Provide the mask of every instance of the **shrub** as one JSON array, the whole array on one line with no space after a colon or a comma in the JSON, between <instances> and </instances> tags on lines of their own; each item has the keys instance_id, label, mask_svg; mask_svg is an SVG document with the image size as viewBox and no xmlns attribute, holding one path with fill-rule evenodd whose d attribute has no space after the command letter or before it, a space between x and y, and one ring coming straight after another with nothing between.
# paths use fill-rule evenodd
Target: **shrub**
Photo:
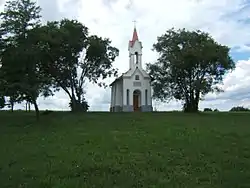
<instances>
[{"instance_id":1,"label":"shrub","mask_svg":"<svg viewBox=\"0 0 250 188\"><path fill-rule=\"evenodd\" d=\"M44 115L48 115L52 113L54 111L50 110L46 110L41 114Z\"/></svg>"},{"instance_id":2,"label":"shrub","mask_svg":"<svg viewBox=\"0 0 250 188\"><path fill-rule=\"evenodd\" d=\"M214 111L210 108L204 108L204 112L210 111Z\"/></svg>"},{"instance_id":3,"label":"shrub","mask_svg":"<svg viewBox=\"0 0 250 188\"><path fill-rule=\"evenodd\" d=\"M236 106L238 107L234 107L230 109L230 112L234 112L243 111L250 111L250 109L246 108L245 108L242 106Z\"/></svg>"}]
</instances>

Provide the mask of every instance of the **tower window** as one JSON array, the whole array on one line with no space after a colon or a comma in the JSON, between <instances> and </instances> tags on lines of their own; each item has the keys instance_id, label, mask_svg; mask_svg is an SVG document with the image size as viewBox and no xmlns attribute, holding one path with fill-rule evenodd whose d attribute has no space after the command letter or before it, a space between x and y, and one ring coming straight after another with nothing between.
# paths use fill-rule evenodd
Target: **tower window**
<instances>
[{"instance_id":1,"label":"tower window","mask_svg":"<svg viewBox=\"0 0 250 188\"><path fill-rule=\"evenodd\" d=\"M139 80L139 75L135 75L135 80Z\"/></svg>"},{"instance_id":2,"label":"tower window","mask_svg":"<svg viewBox=\"0 0 250 188\"><path fill-rule=\"evenodd\" d=\"M138 63L138 52L135 52L136 62L137 65Z\"/></svg>"}]
</instances>

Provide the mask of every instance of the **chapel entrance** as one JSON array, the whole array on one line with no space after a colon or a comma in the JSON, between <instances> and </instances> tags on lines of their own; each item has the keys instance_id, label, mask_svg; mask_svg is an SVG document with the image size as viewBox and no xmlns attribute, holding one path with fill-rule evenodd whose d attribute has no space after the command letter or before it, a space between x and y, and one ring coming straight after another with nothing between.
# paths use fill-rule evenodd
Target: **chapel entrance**
<instances>
[{"instance_id":1,"label":"chapel entrance","mask_svg":"<svg viewBox=\"0 0 250 188\"><path fill-rule=\"evenodd\" d=\"M133 107L134 111L140 111L140 104L141 98L141 94L140 90L135 90L133 93Z\"/></svg>"}]
</instances>

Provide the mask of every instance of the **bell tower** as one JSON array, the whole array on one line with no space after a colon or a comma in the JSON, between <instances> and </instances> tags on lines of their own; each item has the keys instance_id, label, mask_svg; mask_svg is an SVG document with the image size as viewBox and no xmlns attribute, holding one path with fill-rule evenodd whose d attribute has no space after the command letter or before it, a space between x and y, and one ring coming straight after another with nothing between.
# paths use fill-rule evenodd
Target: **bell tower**
<instances>
[{"instance_id":1,"label":"bell tower","mask_svg":"<svg viewBox=\"0 0 250 188\"><path fill-rule=\"evenodd\" d=\"M142 68L142 45L140 41L139 40L137 32L136 27L134 27L133 36L131 41L129 41L128 52L129 50L129 62L130 60L129 67L130 69L141 68Z\"/></svg>"}]
</instances>

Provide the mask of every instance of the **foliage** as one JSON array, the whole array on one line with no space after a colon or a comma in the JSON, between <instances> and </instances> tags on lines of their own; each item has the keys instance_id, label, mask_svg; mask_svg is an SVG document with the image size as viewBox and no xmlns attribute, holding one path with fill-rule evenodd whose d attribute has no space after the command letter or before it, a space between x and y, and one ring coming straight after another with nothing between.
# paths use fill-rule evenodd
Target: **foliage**
<instances>
[{"instance_id":1,"label":"foliage","mask_svg":"<svg viewBox=\"0 0 250 188\"><path fill-rule=\"evenodd\" d=\"M0 109L4 108L5 106L5 95L4 91L5 89L4 88L5 84L5 80L3 79L1 75L2 75L1 64L0 66Z\"/></svg>"},{"instance_id":2,"label":"foliage","mask_svg":"<svg viewBox=\"0 0 250 188\"><path fill-rule=\"evenodd\" d=\"M53 113L53 111L51 110L46 110L41 114L44 115L49 115Z\"/></svg>"},{"instance_id":3,"label":"foliage","mask_svg":"<svg viewBox=\"0 0 250 188\"><path fill-rule=\"evenodd\" d=\"M219 112L219 110L218 109L214 109L214 110L210 108L204 108L204 110L202 111L207 112Z\"/></svg>"},{"instance_id":4,"label":"foliage","mask_svg":"<svg viewBox=\"0 0 250 188\"><path fill-rule=\"evenodd\" d=\"M86 81L92 82L102 86L106 86L103 81L106 78L117 74L117 70L112 68L112 64L119 53L118 49L110 45L112 41L96 36L89 36L87 27L75 20L64 19L60 21L55 21L49 22L45 25L41 25L40 18L40 14L41 8L30 0L16 0L12 1L7 1L5 7L5 11L1 14L2 22L0 26L0 50L1 56L0 79L0 97L9 97L9 103L13 109L14 102L26 101L34 104L37 113L37 118L39 118L39 112L38 105L36 101L41 94L46 97L51 95L60 88L64 90L70 98L70 105L73 111L87 111L88 107L84 97L85 92L83 88Z\"/></svg>"},{"instance_id":5,"label":"foliage","mask_svg":"<svg viewBox=\"0 0 250 188\"><path fill-rule=\"evenodd\" d=\"M117 74L117 69L112 68L112 64L119 53L118 49L110 45L111 41L108 39L103 39L100 37L88 35L88 28L83 25L79 22L75 20L64 19L59 22L49 22L38 31L39 37L39 45L43 47L42 52L43 52L41 58L43 62L43 69L53 82L55 88L62 88L68 95L70 99L72 111L86 111L86 106L84 100L84 84L87 80L97 84L100 86L105 86L103 80L108 77Z\"/></svg>"},{"instance_id":6,"label":"foliage","mask_svg":"<svg viewBox=\"0 0 250 188\"><path fill-rule=\"evenodd\" d=\"M222 82L224 75L230 70L234 69L235 65L229 54L229 48L218 43L207 33L199 31L188 31L184 29L175 30L170 28L166 33L159 37L153 47L159 54L159 57L156 63L152 64L147 64L147 69L152 79L152 84L154 92L153 97L162 101L166 101L174 98L175 99L180 100L184 102L183 107L185 112L197 112L199 102L207 93L216 91L217 92L223 91L217 85Z\"/></svg>"},{"instance_id":7,"label":"foliage","mask_svg":"<svg viewBox=\"0 0 250 188\"><path fill-rule=\"evenodd\" d=\"M2 63L1 72L1 78L5 80L5 88L4 95L10 97L11 107L15 102L19 102L25 100L32 102L35 106L37 119L39 116L39 109L36 101L40 93L46 93L46 97L49 92L48 80L45 74L42 72L40 59L38 59L40 46L36 42L36 38L34 38L34 33L36 33L37 29L40 25L40 7L30 0L16 0L12 1L7 1L5 5L5 11L1 13L2 22L1 25L1 32L3 36L4 45L1 51L1 59Z\"/></svg>"},{"instance_id":8,"label":"foliage","mask_svg":"<svg viewBox=\"0 0 250 188\"><path fill-rule=\"evenodd\" d=\"M31 0L9 0L5 3L5 7L4 12L0 13L2 21L1 26L1 31L4 35L8 35L7 39L6 39L9 43L13 43L17 45L17 37L23 36L21 38L25 38L26 35L28 30L33 28L40 24L40 20L41 16L40 13L41 9L40 7L36 5L36 3Z\"/></svg>"},{"instance_id":9,"label":"foliage","mask_svg":"<svg viewBox=\"0 0 250 188\"><path fill-rule=\"evenodd\" d=\"M245 108L242 106L238 106L231 108L230 111L231 112L246 111L250 111L250 109L246 108Z\"/></svg>"},{"instance_id":10,"label":"foliage","mask_svg":"<svg viewBox=\"0 0 250 188\"><path fill-rule=\"evenodd\" d=\"M75 107L78 109L81 109L82 112L87 112L89 108L89 106L86 100L85 99L83 100L79 103L75 104L80 106ZM73 110L74 112L74 108L72 103L70 100L69 106L72 112Z\"/></svg>"},{"instance_id":11,"label":"foliage","mask_svg":"<svg viewBox=\"0 0 250 188\"><path fill-rule=\"evenodd\" d=\"M214 111L210 108L204 108L204 112L211 111L209 112Z\"/></svg>"},{"instance_id":12,"label":"foliage","mask_svg":"<svg viewBox=\"0 0 250 188\"><path fill-rule=\"evenodd\" d=\"M0 109L4 108L5 106L5 97L4 96L0 96Z\"/></svg>"}]
</instances>

